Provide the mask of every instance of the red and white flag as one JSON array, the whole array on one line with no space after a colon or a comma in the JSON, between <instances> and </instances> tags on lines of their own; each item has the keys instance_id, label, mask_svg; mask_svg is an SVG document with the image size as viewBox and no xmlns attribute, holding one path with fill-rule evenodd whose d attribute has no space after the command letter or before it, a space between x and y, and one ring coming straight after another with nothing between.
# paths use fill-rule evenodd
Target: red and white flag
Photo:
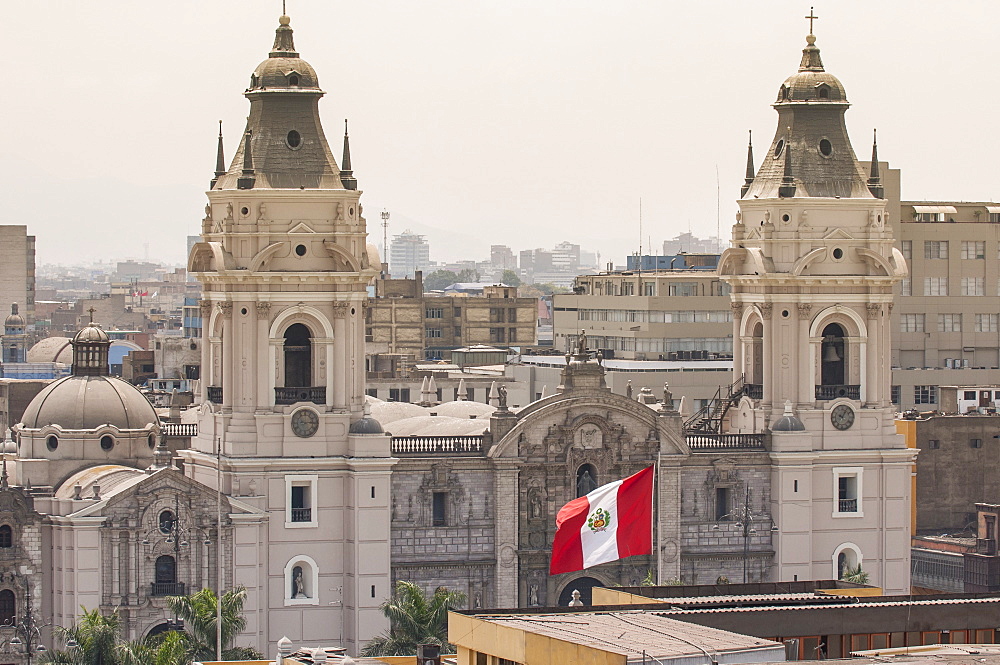
<instances>
[{"instance_id":1,"label":"red and white flag","mask_svg":"<svg viewBox=\"0 0 1000 665\"><path fill-rule=\"evenodd\" d=\"M561 508L556 517L556 532L553 544L549 575L581 570L593 566L631 556L652 553L652 506L654 467L649 467L629 477L600 487L588 494L571 501Z\"/></svg>"}]
</instances>

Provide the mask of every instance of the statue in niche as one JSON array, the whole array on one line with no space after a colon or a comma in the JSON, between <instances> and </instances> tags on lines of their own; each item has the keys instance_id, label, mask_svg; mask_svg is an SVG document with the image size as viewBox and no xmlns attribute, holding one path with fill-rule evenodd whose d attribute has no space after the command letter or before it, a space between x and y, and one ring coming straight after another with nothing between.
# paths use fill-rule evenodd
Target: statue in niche
<instances>
[{"instance_id":1,"label":"statue in niche","mask_svg":"<svg viewBox=\"0 0 1000 665\"><path fill-rule=\"evenodd\" d=\"M502 383L497 390L498 393L499 409L503 410L507 409L507 398L508 394L507 389Z\"/></svg>"},{"instance_id":2,"label":"statue in niche","mask_svg":"<svg viewBox=\"0 0 1000 665\"><path fill-rule=\"evenodd\" d=\"M589 469L584 469L577 482L577 496L580 497L586 495L598 487L596 481L591 475Z\"/></svg>"},{"instance_id":3,"label":"statue in niche","mask_svg":"<svg viewBox=\"0 0 1000 665\"><path fill-rule=\"evenodd\" d=\"M529 500L529 517L533 519L541 518L543 509L541 498L537 492L532 494Z\"/></svg>"},{"instance_id":4,"label":"statue in niche","mask_svg":"<svg viewBox=\"0 0 1000 665\"><path fill-rule=\"evenodd\" d=\"M529 606L534 607L539 606L538 591L538 585L533 583L529 586L528 601Z\"/></svg>"},{"instance_id":5,"label":"statue in niche","mask_svg":"<svg viewBox=\"0 0 1000 665\"><path fill-rule=\"evenodd\" d=\"M474 609L482 609L482 592L477 590L474 596Z\"/></svg>"},{"instance_id":6,"label":"statue in niche","mask_svg":"<svg viewBox=\"0 0 1000 665\"><path fill-rule=\"evenodd\" d=\"M231 220L232 220L233 216L233 206L231 202L227 203L227 207L226 209L227 213L226 215L226 219Z\"/></svg>"},{"instance_id":7,"label":"statue in niche","mask_svg":"<svg viewBox=\"0 0 1000 665\"><path fill-rule=\"evenodd\" d=\"M582 596L578 590L572 590L572 598L568 605L568 606L573 607L583 606L583 603L580 596Z\"/></svg>"},{"instance_id":8,"label":"statue in niche","mask_svg":"<svg viewBox=\"0 0 1000 665\"><path fill-rule=\"evenodd\" d=\"M296 566L294 569L292 599L300 597L307 598L304 588L304 584L302 571L300 567Z\"/></svg>"}]
</instances>

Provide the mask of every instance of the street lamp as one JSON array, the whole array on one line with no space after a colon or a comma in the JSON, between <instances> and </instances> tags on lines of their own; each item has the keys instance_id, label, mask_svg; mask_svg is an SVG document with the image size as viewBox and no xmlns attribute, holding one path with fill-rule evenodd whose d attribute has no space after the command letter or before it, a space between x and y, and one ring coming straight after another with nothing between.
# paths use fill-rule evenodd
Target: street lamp
<instances>
[{"instance_id":1,"label":"street lamp","mask_svg":"<svg viewBox=\"0 0 1000 665\"><path fill-rule=\"evenodd\" d=\"M14 636L0 643L0 650L6 653L24 653L27 665L31 665L32 657L36 654L41 655L48 650L41 642L41 629L50 624L38 624L33 613L31 587L27 579L20 574L14 573L15 578L22 582L24 591L24 612L19 618L16 614L3 622L0 626L4 627L13 628Z\"/></svg>"},{"instance_id":2,"label":"street lamp","mask_svg":"<svg viewBox=\"0 0 1000 665\"><path fill-rule=\"evenodd\" d=\"M728 519L736 519L735 526L740 530L743 540L743 551L742 555L743 571L743 583L747 584L748 578L749 539L753 535L759 532L753 527L753 523L771 522L772 526L769 531L777 530L771 517L766 515L753 515L750 506L750 488L747 484L744 504L741 507L718 517L716 522L711 529L717 531L721 529L719 522Z\"/></svg>"}]
</instances>

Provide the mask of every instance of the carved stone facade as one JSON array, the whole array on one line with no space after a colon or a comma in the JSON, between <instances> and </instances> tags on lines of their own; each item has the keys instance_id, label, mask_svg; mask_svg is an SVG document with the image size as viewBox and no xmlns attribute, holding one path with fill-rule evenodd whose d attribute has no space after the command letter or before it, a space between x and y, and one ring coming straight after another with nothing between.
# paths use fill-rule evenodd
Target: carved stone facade
<instances>
[{"instance_id":1,"label":"carved stone facade","mask_svg":"<svg viewBox=\"0 0 1000 665\"><path fill-rule=\"evenodd\" d=\"M610 393L605 384L602 366L577 354L563 373L563 392L532 403L515 414L499 411L493 416L480 453L403 455L393 471L392 577L412 581L429 590L441 585L467 594L469 607L565 606L574 588L588 596L593 584L636 584L659 571L655 555L633 557L571 574L548 576L549 554L555 531L555 515L563 505L594 487L631 475L659 460L658 484L660 573L664 582L677 578L687 583L714 583L719 576L742 582L744 540L734 527L749 485L753 531L748 540L748 581L767 580L771 562L770 463L764 451L694 451L686 444L679 413L660 404L648 405ZM716 501L722 497L728 502L721 515Z\"/></svg>"}]
</instances>

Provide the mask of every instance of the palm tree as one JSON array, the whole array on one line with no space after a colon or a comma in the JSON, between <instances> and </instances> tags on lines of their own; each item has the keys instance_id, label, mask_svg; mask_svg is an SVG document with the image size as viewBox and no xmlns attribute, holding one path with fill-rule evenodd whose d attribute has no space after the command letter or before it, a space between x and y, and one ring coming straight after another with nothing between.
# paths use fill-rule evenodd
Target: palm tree
<instances>
[{"instance_id":1,"label":"palm tree","mask_svg":"<svg viewBox=\"0 0 1000 665\"><path fill-rule=\"evenodd\" d=\"M868 573L862 569L860 562L857 566L846 568L841 578L842 581L858 584L868 584L870 579Z\"/></svg>"},{"instance_id":2,"label":"palm tree","mask_svg":"<svg viewBox=\"0 0 1000 665\"><path fill-rule=\"evenodd\" d=\"M419 644L439 644L445 653L454 653L455 649L447 640L447 614L449 610L456 609L466 602L465 594L438 587L430 598L413 582L397 581L393 596L381 604L381 610L390 622L390 629L385 633L373 639L362 650L361 656L414 655Z\"/></svg>"},{"instance_id":3,"label":"palm tree","mask_svg":"<svg viewBox=\"0 0 1000 665\"><path fill-rule=\"evenodd\" d=\"M88 611L82 607L83 613L81 618L72 628L60 630L66 642L75 641L76 646L63 650L52 650L44 654L39 660L43 663L54 663L62 665L123 665L119 651L121 639L121 620L116 611L104 616L98 609Z\"/></svg>"},{"instance_id":4,"label":"palm tree","mask_svg":"<svg viewBox=\"0 0 1000 665\"><path fill-rule=\"evenodd\" d=\"M167 597L168 608L179 618L184 620L189 643L189 656L196 660L210 660L216 657L216 627L217 597L214 591L204 587L192 595ZM239 586L224 593L222 597L222 629L223 659L241 658L246 659L261 658L260 654L250 647L232 647L233 640L246 628L246 619L243 614L243 608L247 599L247 591L245 587Z\"/></svg>"}]
</instances>

